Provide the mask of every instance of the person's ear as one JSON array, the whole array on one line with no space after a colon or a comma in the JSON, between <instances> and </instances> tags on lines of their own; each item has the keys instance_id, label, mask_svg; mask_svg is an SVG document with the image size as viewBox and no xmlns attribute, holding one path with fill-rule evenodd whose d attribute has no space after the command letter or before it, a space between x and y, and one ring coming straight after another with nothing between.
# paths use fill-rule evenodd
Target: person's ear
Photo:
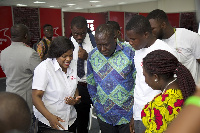
<instances>
[{"instance_id":1,"label":"person's ear","mask_svg":"<svg viewBox=\"0 0 200 133\"><path fill-rule=\"evenodd\" d=\"M117 35L120 36L121 34L121 33L118 29L117 31Z\"/></svg>"},{"instance_id":2,"label":"person's ear","mask_svg":"<svg viewBox=\"0 0 200 133\"><path fill-rule=\"evenodd\" d=\"M114 38L116 44L117 42L117 35L114 35Z\"/></svg>"},{"instance_id":3,"label":"person's ear","mask_svg":"<svg viewBox=\"0 0 200 133\"><path fill-rule=\"evenodd\" d=\"M145 38L148 38L149 36L149 32L145 32L144 34Z\"/></svg>"},{"instance_id":4,"label":"person's ear","mask_svg":"<svg viewBox=\"0 0 200 133\"><path fill-rule=\"evenodd\" d=\"M153 74L153 78L156 83L160 82L158 81L160 80L158 75L157 74Z\"/></svg>"},{"instance_id":5,"label":"person's ear","mask_svg":"<svg viewBox=\"0 0 200 133\"><path fill-rule=\"evenodd\" d=\"M28 36L27 32L24 37L26 40Z\"/></svg>"},{"instance_id":6,"label":"person's ear","mask_svg":"<svg viewBox=\"0 0 200 133\"><path fill-rule=\"evenodd\" d=\"M167 25L165 21L164 20L161 24L161 28L165 29Z\"/></svg>"}]
</instances>

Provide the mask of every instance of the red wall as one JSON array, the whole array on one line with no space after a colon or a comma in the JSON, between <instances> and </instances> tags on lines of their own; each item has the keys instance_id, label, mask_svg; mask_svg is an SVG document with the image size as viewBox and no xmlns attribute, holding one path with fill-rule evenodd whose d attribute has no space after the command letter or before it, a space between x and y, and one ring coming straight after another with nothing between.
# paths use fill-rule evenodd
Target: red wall
<instances>
[{"instance_id":1,"label":"red wall","mask_svg":"<svg viewBox=\"0 0 200 133\"><path fill-rule=\"evenodd\" d=\"M4 49L10 45L11 44L10 35L11 37L10 30L10 29L13 25L13 21L12 10L10 6L0 6L0 16L1 20L0 25L0 51ZM54 36L61 36L62 34L62 24L61 9L53 9L45 8L41 8L39 9L40 21L40 27L41 27L45 24L47 24L47 23L52 25L54 29ZM5 77L5 75L0 67L0 78L3 77ZM41 28L41 35L43 38L43 29ZM19 23L23 23L23 21L21 22L17 22ZM37 29L38 28L34 29L37 30Z\"/></svg>"},{"instance_id":2,"label":"red wall","mask_svg":"<svg viewBox=\"0 0 200 133\"><path fill-rule=\"evenodd\" d=\"M11 36L10 29L11 28L13 24L12 17L12 12L11 7L7 6L3 6L1 7L0 5L0 16L1 20L0 24L1 22L0 27L0 51L4 49L8 46L9 46L11 42L10 37Z\"/></svg>"},{"instance_id":3,"label":"red wall","mask_svg":"<svg viewBox=\"0 0 200 133\"><path fill-rule=\"evenodd\" d=\"M44 36L43 31L43 25L47 24L51 24L53 26L54 30L54 36L62 36L62 24L61 9L44 8L40 8L40 19L41 35L41 39Z\"/></svg>"},{"instance_id":4,"label":"red wall","mask_svg":"<svg viewBox=\"0 0 200 133\"><path fill-rule=\"evenodd\" d=\"M169 13L167 14L169 22L172 26L177 28L180 27L180 22L179 24L180 18L180 13Z\"/></svg>"},{"instance_id":5,"label":"red wall","mask_svg":"<svg viewBox=\"0 0 200 133\"><path fill-rule=\"evenodd\" d=\"M64 20L65 32L65 36L70 37L71 31L70 27L72 19L77 16L82 16L86 18L88 20L94 20L93 25L94 23L94 29L95 31L97 27L101 24L103 24L107 22L107 12L103 13L85 13L69 12L64 12Z\"/></svg>"},{"instance_id":6,"label":"red wall","mask_svg":"<svg viewBox=\"0 0 200 133\"><path fill-rule=\"evenodd\" d=\"M111 21L115 21L119 23L121 30L122 35L122 39L124 39L125 35L124 37L124 32L125 26L124 28L125 23L124 25L125 19L125 17L124 12L114 12L110 11L109 14L109 20Z\"/></svg>"},{"instance_id":7,"label":"red wall","mask_svg":"<svg viewBox=\"0 0 200 133\"><path fill-rule=\"evenodd\" d=\"M0 6L0 16L1 20L0 25L0 52L4 49L11 44L11 41L10 37L11 35L10 30L10 26L11 28L13 24L12 17L12 11L10 6ZM0 78L5 77L5 75L1 68L0 69Z\"/></svg>"}]
</instances>

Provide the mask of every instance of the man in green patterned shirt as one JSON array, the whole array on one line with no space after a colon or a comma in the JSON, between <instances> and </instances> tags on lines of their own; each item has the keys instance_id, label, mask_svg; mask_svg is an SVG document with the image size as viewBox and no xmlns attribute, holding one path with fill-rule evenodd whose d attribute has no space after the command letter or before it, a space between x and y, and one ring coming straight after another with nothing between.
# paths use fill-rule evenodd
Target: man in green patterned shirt
<instances>
[{"instance_id":1,"label":"man in green patterned shirt","mask_svg":"<svg viewBox=\"0 0 200 133\"><path fill-rule=\"evenodd\" d=\"M135 72L134 57L135 53L133 48L130 45L117 41L115 29L111 25L107 24L102 24L96 29L95 34L95 39L97 47L92 50L89 54L87 64L87 76L88 90L91 98L93 102L93 106L95 107L101 132L104 133L130 133L129 124L133 114L133 107L134 99L133 97L135 81Z\"/></svg>"}]
</instances>

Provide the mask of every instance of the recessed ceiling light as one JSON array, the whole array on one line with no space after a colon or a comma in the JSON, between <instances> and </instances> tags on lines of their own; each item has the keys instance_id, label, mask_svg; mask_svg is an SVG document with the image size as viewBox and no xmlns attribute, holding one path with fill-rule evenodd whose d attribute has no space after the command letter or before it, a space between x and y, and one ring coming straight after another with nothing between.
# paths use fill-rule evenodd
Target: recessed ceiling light
<instances>
[{"instance_id":1,"label":"recessed ceiling light","mask_svg":"<svg viewBox=\"0 0 200 133\"><path fill-rule=\"evenodd\" d=\"M49 6L52 7L56 7L54 6Z\"/></svg>"},{"instance_id":2,"label":"recessed ceiling light","mask_svg":"<svg viewBox=\"0 0 200 133\"><path fill-rule=\"evenodd\" d=\"M117 3L120 4L126 4L126 2L119 2L121 3Z\"/></svg>"},{"instance_id":3,"label":"recessed ceiling light","mask_svg":"<svg viewBox=\"0 0 200 133\"><path fill-rule=\"evenodd\" d=\"M66 4L70 6L76 5L77 4Z\"/></svg>"},{"instance_id":4,"label":"recessed ceiling light","mask_svg":"<svg viewBox=\"0 0 200 133\"><path fill-rule=\"evenodd\" d=\"M94 7L102 7L104 5L97 5Z\"/></svg>"},{"instance_id":5,"label":"recessed ceiling light","mask_svg":"<svg viewBox=\"0 0 200 133\"><path fill-rule=\"evenodd\" d=\"M89 1L95 3L99 2L101 1Z\"/></svg>"},{"instance_id":6,"label":"recessed ceiling light","mask_svg":"<svg viewBox=\"0 0 200 133\"><path fill-rule=\"evenodd\" d=\"M78 8L74 8L77 9L82 9L84 8L76 7Z\"/></svg>"},{"instance_id":7,"label":"recessed ceiling light","mask_svg":"<svg viewBox=\"0 0 200 133\"><path fill-rule=\"evenodd\" d=\"M17 4L17 6L26 6L28 5L21 4Z\"/></svg>"},{"instance_id":8,"label":"recessed ceiling light","mask_svg":"<svg viewBox=\"0 0 200 133\"><path fill-rule=\"evenodd\" d=\"M40 4L45 3L47 2L35 1L34 3Z\"/></svg>"}]
</instances>

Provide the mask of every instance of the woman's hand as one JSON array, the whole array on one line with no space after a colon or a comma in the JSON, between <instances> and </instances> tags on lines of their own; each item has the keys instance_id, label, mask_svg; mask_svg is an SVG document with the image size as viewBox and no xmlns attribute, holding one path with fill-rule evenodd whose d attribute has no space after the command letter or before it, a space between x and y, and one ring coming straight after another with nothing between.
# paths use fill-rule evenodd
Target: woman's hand
<instances>
[{"instance_id":1,"label":"woman's hand","mask_svg":"<svg viewBox=\"0 0 200 133\"><path fill-rule=\"evenodd\" d=\"M48 119L49 122L51 127L55 129L60 130L59 127L63 129L64 130L66 129L61 125L59 121L64 122L65 122L65 121L61 119L62 118L56 116L52 114L50 115L49 115L47 119Z\"/></svg>"},{"instance_id":2,"label":"woman's hand","mask_svg":"<svg viewBox=\"0 0 200 133\"><path fill-rule=\"evenodd\" d=\"M61 119L61 118L54 115L50 112L47 109L44 104L42 100L43 94L44 96L44 91L33 89L32 91L32 95L33 103L37 109L49 122L51 127L55 129L58 129L59 131L59 127L63 129L64 130L65 130L63 126L59 123L59 121L63 122L65 121Z\"/></svg>"},{"instance_id":3,"label":"woman's hand","mask_svg":"<svg viewBox=\"0 0 200 133\"><path fill-rule=\"evenodd\" d=\"M74 105L80 103L81 97L82 96L78 96L74 98L70 96L71 97L66 97L65 99L65 103L70 105Z\"/></svg>"}]
</instances>

